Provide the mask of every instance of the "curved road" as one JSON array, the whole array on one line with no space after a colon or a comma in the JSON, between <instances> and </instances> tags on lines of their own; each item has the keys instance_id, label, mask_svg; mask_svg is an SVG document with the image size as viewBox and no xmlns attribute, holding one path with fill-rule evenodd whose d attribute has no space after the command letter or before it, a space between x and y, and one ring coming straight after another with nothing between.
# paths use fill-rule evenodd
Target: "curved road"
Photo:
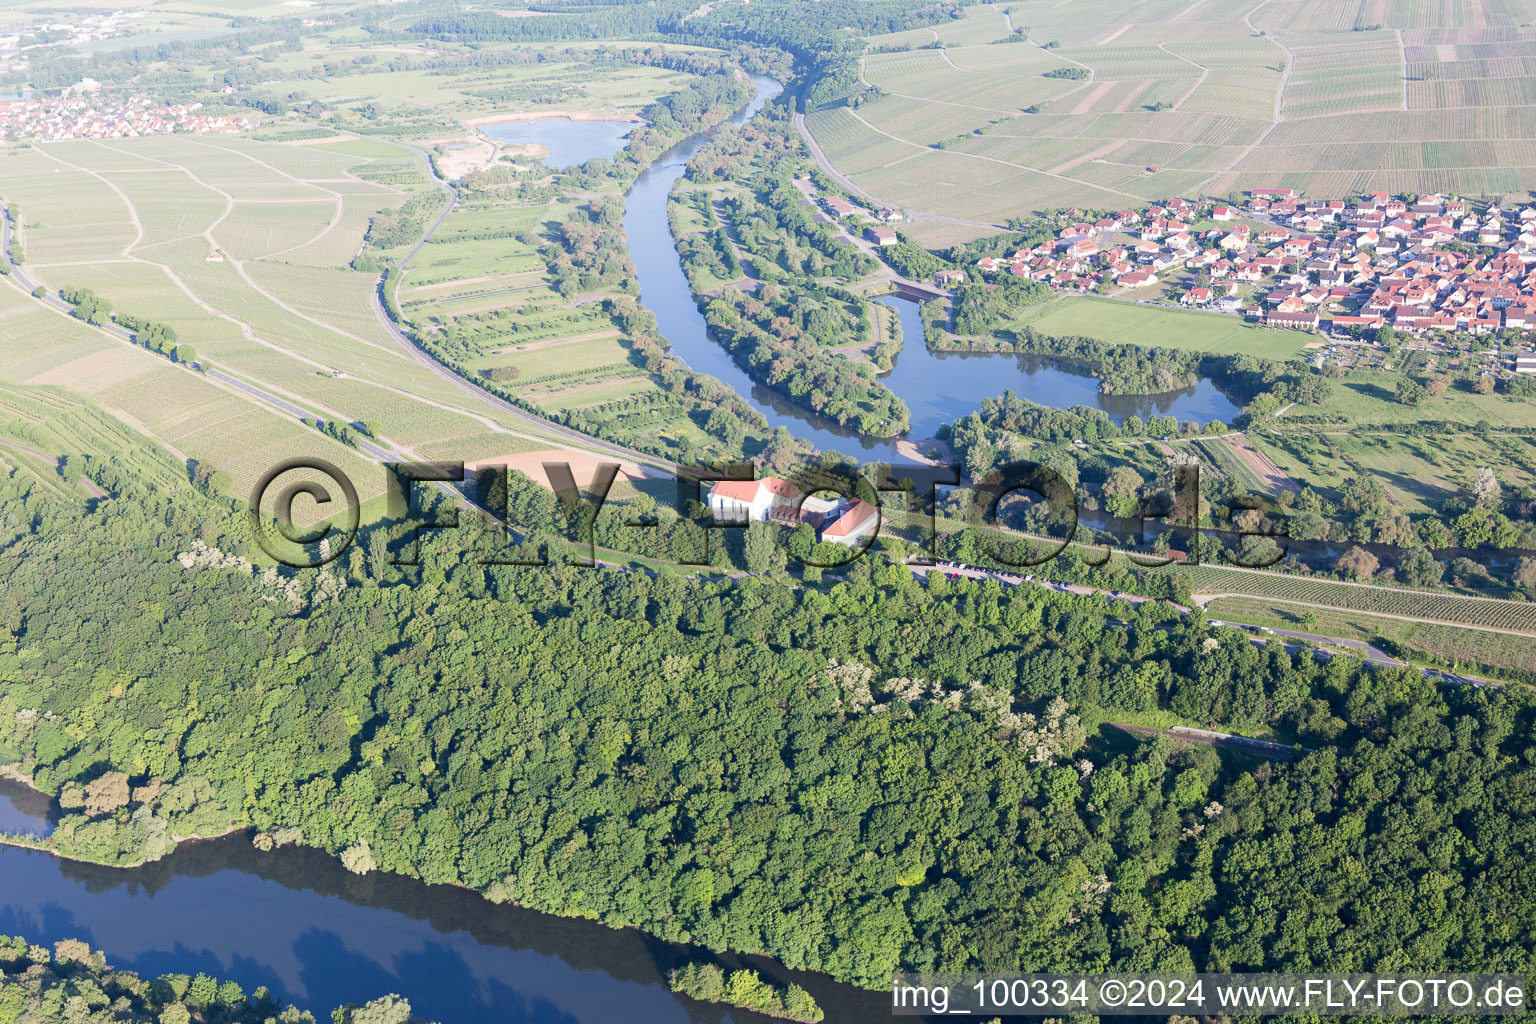
<instances>
[{"instance_id":1,"label":"curved road","mask_svg":"<svg viewBox=\"0 0 1536 1024\"><path fill-rule=\"evenodd\" d=\"M949 575L981 580L993 579L1006 586L1035 585L1063 593L1123 600L1133 605L1162 600L1132 594L1047 579L1042 577L977 568L940 560L933 566L909 565L914 574L921 576L937 570ZM1380 667L1412 667L1364 641L1209 619L1211 625L1235 628L1261 634L1249 639L1256 647L1267 644L1266 636L1274 636L1306 642L1346 648L1358 654L1369 664ZM1420 670L1426 678L1452 685L1499 686L1504 684L1479 677L1424 667ZM1190 615L1190 609L1167 600L1183 616ZM1325 661L1333 656L1329 651L1318 650L1314 653ZM1284 644L1287 651L1299 650L1299 644Z\"/></svg>"},{"instance_id":2,"label":"curved road","mask_svg":"<svg viewBox=\"0 0 1536 1024\"><path fill-rule=\"evenodd\" d=\"M390 314L383 301L386 278L382 278L373 295L374 310L380 322L408 353L425 367L479 400L562 439L635 463L643 470L656 467L671 470L672 466L653 456L644 454L561 425L509 402L469 381L439 361L410 338ZM427 175L448 196L448 202L417 243L397 264L397 270L402 270L433 236L457 204L457 195L449 184L438 175L426 151L401 143L392 143L417 154L422 159ZM392 297L398 307L398 294Z\"/></svg>"},{"instance_id":3,"label":"curved road","mask_svg":"<svg viewBox=\"0 0 1536 1024\"><path fill-rule=\"evenodd\" d=\"M318 415L262 388L199 362L196 367L205 376L237 389L283 412L300 419L319 419ZM23 272L21 266L12 260L9 249L11 226L8 211L0 211L0 252L11 274L24 290L31 291L36 286ZM357 443L359 449L381 461L408 461L404 453L383 447L359 436ZM114 323L91 326L133 344L137 344L132 333ZM39 299L44 303L65 312L72 312L72 307L49 290Z\"/></svg>"}]
</instances>

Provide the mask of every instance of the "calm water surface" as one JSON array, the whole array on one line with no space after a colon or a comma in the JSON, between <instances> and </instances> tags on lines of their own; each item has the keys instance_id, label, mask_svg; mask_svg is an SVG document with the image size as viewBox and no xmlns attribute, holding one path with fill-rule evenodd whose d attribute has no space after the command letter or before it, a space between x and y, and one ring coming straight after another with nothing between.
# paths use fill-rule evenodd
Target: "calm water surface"
<instances>
[{"instance_id":1,"label":"calm water surface","mask_svg":"<svg viewBox=\"0 0 1536 1024\"><path fill-rule=\"evenodd\" d=\"M0 777L0 833L46 837L53 832L53 824L50 818L52 802L49 797L21 783L5 777Z\"/></svg>"},{"instance_id":2,"label":"calm water surface","mask_svg":"<svg viewBox=\"0 0 1536 1024\"><path fill-rule=\"evenodd\" d=\"M497 124L483 127L484 134L496 140L517 143L535 143L545 146L550 152L544 163L558 167L578 165L592 158L612 158L624 147L629 133L635 126L635 122L574 120L567 118L548 118L534 121Z\"/></svg>"},{"instance_id":3,"label":"calm water surface","mask_svg":"<svg viewBox=\"0 0 1536 1024\"><path fill-rule=\"evenodd\" d=\"M701 954L642 934L490 903L475 893L386 874L354 876L321 851L301 847L259 853L243 835L185 845L163 861L127 871L73 863L39 852L0 845L0 934L19 934L37 943L75 937L107 952L110 963L147 975L202 972L239 982L248 991L265 984L277 998L310 1010L323 1022L335 1006L397 992L410 1000L417 1015L446 1024L574 1024L689 1024L767 1021L758 1015L685 1001L666 989L665 971ZM780 980L795 980L814 994L832 1021L888 1018L882 993L857 990L816 975L787 972L768 961L724 959L726 967L746 964ZM46 830L46 800L19 786L0 793L0 821L8 831Z\"/></svg>"},{"instance_id":4,"label":"calm water surface","mask_svg":"<svg viewBox=\"0 0 1536 1024\"><path fill-rule=\"evenodd\" d=\"M77 937L107 951L112 963L146 974L201 971L238 981L249 990L265 983L278 998L310 1009L323 1021L332 1007L394 991L409 998L418 1014L448 1024L578 1024L757 1021L765 1018L684 1001L665 989L665 971L697 953L627 930L495 905L468 891L388 875L352 876L334 859L311 849L256 852L243 835L185 846L161 862L129 871L74 864L32 851L0 846L0 931L43 942ZM1231 418L1237 410L1209 383L1169 395L1126 399L1098 395L1093 379L1035 359L998 355L933 354L925 346L915 303L882 298L900 313L905 347L885 380L912 409L912 436L923 437L1007 390L1051 406L1092 405L1117 417L1162 413L1202 421ZM752 381L707 333L680 266L666 220L666 196L703 140L695 138L671 151L638 178L629 195L625 223L646 303L675 349L692 367L726 381L774 423L822 447L862 458L897 459L893 444L859 437L784 402ZM550 149L549 163L564 166L619 152L631 123L551 120L487 127L493 138L542 143ZM752 960L768 977L797 980L815 995L832 1022L889 1020L884 996ZM21 786L0 779L0 831L47 835L49 800ZM757 77L757 97L734 121L742 123L781 90L777 82Z\"/></svg>"},{"instance_id":5,"label":"calm water surface","mask_svg":"<svg viewBox=\"0 0 1536 1024\"><path fill-rule=\"evenodd\" d=\"M936 354L927 349L916 302L889 296L880 300L897 311L903 327L903 349L884 381L911 410L909 437L932 437L940 426L978 410L983 399L1011 391L1053 408L1084 405L1103 409L1119 422L1131 415L1163 414L1203 423L1234 418L1239 411L1209 380L1180 391L1154 396L1102 396L1095 378L1044 359L1000 354ZM840 452L861 460L903 461L892 441L868 438L803 409L753 381L724 348L711 338L683 272L666 217L667 195L707 137L693 137L667 153L636 179L627 197L624 224L641 288L641 301L656 314L661 332L692 369L720 378L753 405L774 427L782 426L821 449ZM759 95L731 121L742 124L782 90L772 79L754 77Z\"/></svg>"}]
</instances>

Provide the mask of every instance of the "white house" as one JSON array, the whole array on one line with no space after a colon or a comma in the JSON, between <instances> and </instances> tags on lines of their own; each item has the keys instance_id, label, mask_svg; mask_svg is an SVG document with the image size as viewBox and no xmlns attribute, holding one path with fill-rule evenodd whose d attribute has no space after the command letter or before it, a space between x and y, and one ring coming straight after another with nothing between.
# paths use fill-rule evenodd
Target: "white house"
<instances>
[{"instance_id":1,"label":"white house","mask_svg":"<svg viewBox=\"0 0 1536 1024\"><path fill-rule=\"evenodd\" d=\"M752 481L719 481L711 489L709 497L710 511L716 520L738 522L749 521L768 522L776 508L791 512L804 498L803 492L787 481L772 476Z\"/></svg>"},{"instance_id":2,"label":"white house","mask_svg":"<svg viewBox=\"0 0 1536 1024\"><path fill-rule=\"evenodd\" d=\"M767 477L752 481L718 481L709 493L709 507L715 519L721 522L773 522L785 527L807 523L817 530L818 540L850 546L860 545L864 537L873 536L879 525L878 510L859 499L809 497L792 483L778 478Z\"/></svg>"},{"instance_id":3,"label":"white house","mask_svg":"<svg viewBox=\"0 0 1536 1024\"><path fill-rule=\"evenodd\" d=\"M855 499L845 503L845 509L839 517L820 531L819 539L826 542L841 544L850 547L861 546L864 538L873 536L879 524L879 516L876 508L861 500Z\"/></svg>"}]
</instances>

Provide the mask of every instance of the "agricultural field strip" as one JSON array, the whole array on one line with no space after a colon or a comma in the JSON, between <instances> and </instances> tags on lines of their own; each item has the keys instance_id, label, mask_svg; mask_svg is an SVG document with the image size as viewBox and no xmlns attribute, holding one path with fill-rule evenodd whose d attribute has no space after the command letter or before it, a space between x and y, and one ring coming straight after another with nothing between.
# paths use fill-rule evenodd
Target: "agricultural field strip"
<instances>
[{"instance_id":1,"label":"agricultural field strip","mask_svg":"<svg viewBox=\"0 0 1536 1024\"><path fill-rule=\"evenodd\" d=\"M1227 168L1214 174L1200 182L1195 190L1203 194L1211 183L1233 172L1277 130L1282 122L1282 112L1284 95L1294 70L1296 55L1275 36L1264 35L1286 54L1286 66L1278 89L1275 94L1272 122L1269 128L1236 157ZM1244 15L1244 21L1255 36L1260 34L1251 21L1252 15L1272 0L1262 0L1259 4Z\"/></svg>"},{"instance_id":2,"label":"agricultural field strip","mask_svg":"<svg viewBox=\"0 0 1536 1024\"><path fill-rule=\"evenodd\" d=\"M1183 61L1201 69L1201 74L1189 91L1173 104L1173 109L1178 110L1205 82L1211 71L1210 67L1183 56L1169 49L1161 40L1157 45L1159 49Z\"/></svg>"},{"instance_id":3,"label":"agricultural field strip","mask_svg":"<svg viewBox=\"0 0 1536 1024\"><path fill-rule=\"evenodd\" d=\"M1170 572L1194 572L1197 581L1192 593L1201 604L1224 599L1256 598L1301 606L1357 612L1400 621L1469 629L1500 634L1536 637L1536 604L1496 598L1409 589L1307 577L1255 568L1174 563L1165 568ZM1446 608L1459 606L1483 621L1449 619L1428 615L1413 616L1344 602L1344 592L1363 602L1384 602L1390 607L1421 604ZM1069 547L1144 557L1146 552L1123 549L1114 544L1068 540ZM1255 578L1252 590L1219 590L1222 585L1238 585L1232 580L1221 581L1222 574L1233 573ZM1061 538L1006 528L995 528L1007 535L1060 545ZM940 517L937 525L941 532L951 532L964 524L949 517ZM886 516L895 521L913 514L893 511ZM927 525L928 520L917 517L912 521Z\"/></svg>"},{"instance_id":4,"label":"agricultural field strip","mask_svg":"<svg viewBox=\"0 0 1536 1024\"><path fill-rule=\"evenodd\" d=\"M1281 122L1281 112L1285 99L1285 90L1296 62L1296 56L1287 45L1271 36L1264 36L1264 44L1273 43L1286 54L1285 72L1273 96L1274 116L1268 123L1268 128L1256 137L1222 169L1217 170L1200 182L1198 187L1203 188L1225 175L1236 172L1243 162L1263 145ZM1131 195L1116 186L1133 187L1122 181L1103 184L1045 169L1049 167L1061 167L1061 161L1055 161L1042 167L1036 167L961 149L949 149L949 153L1000 162L1005 165L1026 168L1071 182L1123 195ZM1210 66L1180 53L1160 41L1152 44L1169 56L1199 69L1199 79L1194 86L1183 93L1174 104L1175 109L1181 108L1187 100L1198 92L1200 85L1204 83L1212 70ZM933 97L920 97L905 93L892 92L887 89L890 95L932 104L970 109L1011 113L1000 108ZM1096 76L1096 69L1091 65L1092 58L1083 51L1078 51L1079 58L1066 55L1058 50L1050 50L1040 47L1041 52L1050 55L1052 59L1066 60L1090 70L1090 80L1070 92L1075 92L1092 84ZM929 52L933 53L948 66L964 74L973 76L984 75L1007 78L1007 73L963 66L956 63L945 48ZM869 118L847 111L870 130L896 142L909 146L925 149L932 149L894 132L878 126ZM1399 34L1394 32L1391 40L1397 65L1393 73L1401 78L1403 64L1399 63L1407 55ZM860 76L867 82L865 71L868 59L893 55L885 54L865 54L860 57ZM1165 138L1151 138L1137 137L1136 141L1157 144L1166 144L1169 140ZM1122 166L1112 158L1096 162L1114 166ZM1210 164L1200 167L1201 159L1192 170L1205 171L1211 169ZM1054 115L1047 113L1035 118L1057 116L1074 118L1079 115ZM1006 124L997 135L1008 135ZM1261 4L1249 13L1248 18L1265 5ZM1133 162L1128 162L1123 165L1128 168L1140 164ZM920 153L913 153L910 157L900 158L904 160L916 158ZM1128 136L1116 136L1124 141L1132 141ZM1318 117L1338 115L1317 114ZM1298 120L1288 116L1285 120ZM1054 135L1048 138L1055 139L1059 137ZM867 168L863 173L871 173Z\"/></svg>"},{"instance_id":5,"label":"agricultural field strip","mask_svg":"<svg viewBox=\"0 0 1536 1024\"><path fill-rule=\"evenodd\" d=\"M1392 607L1410 611L1412 606L1427 605L1442 610L1464 610L1469 617L1458 619L1432 613L1409 621L1430 621L1456 626L1480 625L1536 635L1536 605L1496 598L1379 586L1369 584L1308 578L1237 566L1193 567L1202 581L1196 584L1195 593L1209 596L1282 598L1382 615L1397 614L1368 606L1379 600ZM1242 585L1231 577L1221 578L1228 573L1252 579L1255 587L1245 591L1220 588ZM1512 622L1513 626L1501 626L1502 621Z\"/></svg>"},{"instance_id":6,"label":"agricultural field strip","mask_svg":"<svg viewBox=\"0 0 1536 1024\"><path fill-rule=\"evenodd\" d=\"M915 95L897 91L887 86L882 88L888 95L915 101L924 104L937 104L1018 116L1018 107L1002 108ZM995 77L1010 81L1029 81L1039 77L1035 74L1021 74L962 67L955 64L947 51L947 47L937 51L948 67L964 75ZM1041 51L1089 70L1089 77L1079 85L1068 90L1055 97L1052 102L1064 99L1094 84L1094 69L1065 55L1039 47ZM866 75L866 60L872 56L885 56L880 54L864 54L859 59L859 81L867 87L871 85Z\"/></svg>"},{"instance_id":7,"label":"agricultural field strip","mask_svg":"<svg viewBox=\"0 0 1536 1024\"><path fill-rule=\"evenodd\" d=\"M247 407L246 411L272 415L284 420L298 420L299 418L250 392L212 376L199 373L179 363L165 361L165 366L170 372L191 374L201 384L207 384L239 400ZM61 309L49 302L38 300L37 305L51 314L63 318L72 324L83 326L108 339L118 346L125 346L148 359L154 358L134 343L112 331L77 320ZM155 431L159 440L175 457L186 460L187 456L181 452L161 432ZM110 408L112 403L102 396L94 396L94 400ZM114 413L121 417L127 415L124 410L114 409ZM19 289L14 279L7 277L6 282ZM262 382L262 388L274 391L279 390ZM137 419L129 416L129 423Z\"/></svg>"},{"instance_id":8,"label":"agricultural field strip","mask_svg":"<svg viewBox=\"0 0 1536 1024\"><path fill-rule=\"evenodd\" d=\"M1332 609L1339 609L1373 617L1413 623L1427 623L1501 635L1516 635L1536 638L1536 632L1459 621L1407 615L1330 604L1323 606ZM1237 592L1212 594L1200 592L1199 597L1206 602L1227 599L1262 597L1265 602L1307 608L1319 607L1318 601Z\"/></svg>"},{"instance_id":9,"label":"agricultural field strip","mask_svg":"<svg viewBox=\"0 0 1536 1024\"><path fill-rule=\"evenodd\" d=\"M384 345L356 335L297 310L260 286L245 270L243 261L228 255L226 259L253 290L289 313L316 326L368 346L402 361L410 361L398 348ZM219 248L212 234L214 229L234 211L236 203L252 202L252 200L238 200L229 193L201 179L188 168L153 157L143 157L168 167L179 170L197 184L224 197L227 209L202 233L212 247ZM206 304L181 282L180 278L168 265L144 260L162 268L190 297L207 311L221 316L240 326L248 340L261 341L249 334L249 326ZM127 195L108 179L94 172L70 163L46 153L50 158L97 177L108 185L128 207L135 227L140 225L136 208ZM343 194L321 189L334 198L335 208L332 219L327 226L327 231L339 220L343 209ZM275 170L268 164L253 157L247 157L257 164ZM235 151L212 145L216 149L236 155L245 156ZM124 255L132 258L133 245L124 250ZM284 172L277 172L295 181L300 181ZM274 203L287 203L293 200L273 200ZM311 244L313 239L303 245Z\"/></svg>"},{"instance_id":10,"label":"agricultural field strip","mask_svg":"<svg viewBox=\"0 0 1536 1024\"><path fill-rule=\"evenodd\" d=\"M125 252L129 262L135 262L158 268L199 308L238 327L245 339L305 364L318 371L330 371L330 366L257 335L251 325L212 306L199 297L169 266L133 256L131 246ZM466 409L434 400L404 389L355 375L355 380L409 400L473 419L495 432L526 439L532 438ZM290 313L326 329L411 362L397 348L387 348L325 324L289 307L255 284L239 265L239 261L230 260L253 289ZM134 204L115 184L101 175L40 150L47 158L100 179L120 197L142 239L142 230ZM344 422L351 422L355 417L322 406L311 398L295 394L264 380L251 381L298 403L310 406ZM181 170L200 185L218 191L185 169L164 161L156 161ZM217 221L204 234L212 242L211 233ZM236 201L226 193L222 193L231 204ZM397 445L401 450L409 451L409 447ZM228 215L232 205L220 218Z\"/></svg>"},{"instance_id":11,"label":"agricultural field strip","mask_svg":"<svg viewBox=\"0 0 1536 1024\"><path fill-rule=\"evenodd\" d=\"M1014 162L960 150L945 150L944 154L994 163L1101 190L1135 200L1139 203L1145 201L1142 197L1107 186L1097 185L1061 174L1054 174L1049 171ZM863 118L855 111L847 112L866 127L878 134L897 142L924 152L936 152L931 148L899 137L883 130Z\"/></svg>"},{"instance_id":12,"label":"agricultural field strip","mask_svg":"<svg viewBox=\"0 0 1536 1024\"><path fill-rule=\"evenodd\" d=\"M193 374L200 382L209 384L245 403L248 411L274 415L283 420L300 421L301 416L234 383L167 361L165 365L173 372ZM327 408L310 397L296 394L262 379L254 379L245 374L232 373L226 368L220 372L237 381L242 379L254 389L288 402L302 409L307 408L325 416L350 423L354 418ZM37 300L37 305L54 315L64 318L71 323L87 327L136 353L144 352L136 344L112 331L76 320L63 310L45 300ZM450 409L477 421L488 427L493 434L509 436L542 446L551 446L556 443L547 437L513 431L468 411ZM381 436L377 441L401 454L412 454L414 449ZM152 431L177 458L186 458L161 431ZM368 458L368 452L357 452L359 458ZM208 425L202 423L197 429L206 429ZM5 279L14 286L14 279ZM106 402L99 395L96 400Z\"/></svg>"},{"instance_id":13,"label":"agricultural field strip","mask_svg":"<svg viewBox=\"0 0 1536 1024\"><path fill-rule=\"evenodd\" d=\"M1444 663L1479 666L1483 668L1525 670L1536 663L1536 638L1514 633L1489 634L1465 628L1422 622L1403 622L1365 612L1321 606L1307 609L1315 613L1315 622L1304 628L1301 615L1290 606L1277 604L1263 597L1241 597L1218 600L1207 605L1207 614L1228 621L1293 630L1305 628L1309 632L1368 642L1387 638Z\"/></svg>"}]
</instances>

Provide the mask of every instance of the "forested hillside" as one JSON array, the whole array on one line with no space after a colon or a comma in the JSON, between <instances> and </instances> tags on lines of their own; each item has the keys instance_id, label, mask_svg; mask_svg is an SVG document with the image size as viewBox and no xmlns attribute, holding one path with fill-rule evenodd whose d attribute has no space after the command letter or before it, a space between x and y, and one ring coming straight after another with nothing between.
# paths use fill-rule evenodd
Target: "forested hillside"
<instances>
[{"instance_id":1,"label":"forested hillside","mask_svg":"<svg viewBox=\"0 0 1536 1024\"><path fill-rule=\"evenodd\" d=\"M33 494L21 479L2 481L0 757L66 800L55 838L62 851L114 863L166 851L173 837L251 827L260 842L302 841L332 850L354 871L384 870L473 886L495 900L637 927L669 939L760 952L877 988L895 970L1449 969L1531 971L1536 725L1526 689L1437 689L1411 671L1367 671L1344 658L1324 663L1144 604L1136 609L1029 588L917 579L881 555L861 559L829 590L798 586L780 574L713 582L611 570L482 566L460 557L454 533L431 536L409 577L361 557L325 577L254 573L236 561L238 516L185 490L172 497L95 466L116 494L89 513ZM1288 763L1136 739L1099 724L1158 714L1273 733L1305 747Z\"/></svg>"}]
</instances>

